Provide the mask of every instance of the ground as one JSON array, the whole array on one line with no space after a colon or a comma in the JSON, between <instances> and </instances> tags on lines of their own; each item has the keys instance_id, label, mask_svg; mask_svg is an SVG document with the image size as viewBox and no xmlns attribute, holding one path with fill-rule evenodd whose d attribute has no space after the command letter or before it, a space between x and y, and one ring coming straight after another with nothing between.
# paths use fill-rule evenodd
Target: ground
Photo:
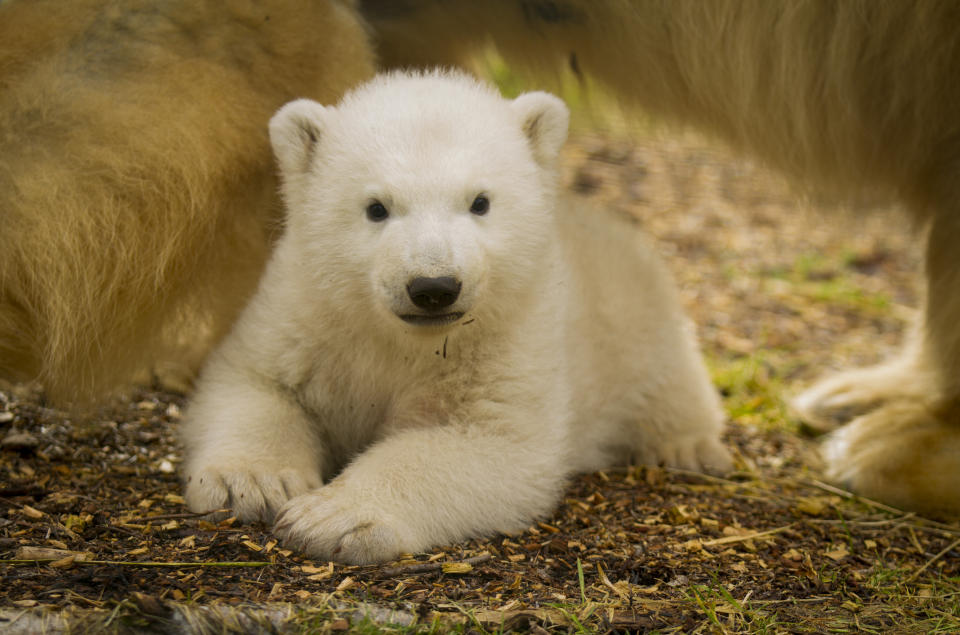
<instances>
[{"instance_id":1,"label":"ground","mask_svg":"<svg viewBox=\"0 0 960 635\"><path fill-rule=\"evenodd\" d=\"M816 446L785 406L787 398L826 369L874 362L895 351L918 302L918 238L895 212L864 203L847 215L825 212L826 202L801 198L768 173L694 137L644 134L631 143L601 136L576 136L564 157L567 187L635 219L671 263L730 417L726 438L737 456L737 471L720 478L657 468L632 467L581 476L572 482L555 514L520 534L448 546L381 566L349 567L304 559L276 542L267 526L209 522L185 511L177 474L181 454L175 435L186 398L159 390L137 390L85 420L48 407L37 389L7 385L0 392L0 632L111 630L121 632L378 632L711 632L943 632L960 630L960 525L949 519L928 519L863 500L821 481Z\"/></svg>"}]
</instances>

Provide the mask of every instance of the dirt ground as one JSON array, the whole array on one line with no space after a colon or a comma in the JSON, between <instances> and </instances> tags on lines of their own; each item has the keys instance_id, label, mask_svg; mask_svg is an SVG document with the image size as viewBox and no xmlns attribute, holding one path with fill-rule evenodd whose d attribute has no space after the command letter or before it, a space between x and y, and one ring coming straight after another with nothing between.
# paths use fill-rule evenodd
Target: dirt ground
<instances>
[{"instance_id":1,"label":"dirt ground","mask_svg":"<svg viewBox=\"0 0 960 635\"><path fill-rule=\"evenodd\" d=\"M657 468L632 467L581 476L572 483L556 513L517 535L452 545L381 566L350 567L306 560L277 543L266 526L208 522L185 510L177 475L180 453L175 436L186 397L157 390L138 390L83 421L47 406L39 390L5 385L0 393L0 632L72 631L163 632L639 632L947 632L960 630L960 523L927 519L858 498L821 481L814 439L805 436L785 405L788 396L827 370L876 362L895 351L918 301L918 240L893 210L864 208L846 216L824 211L825 202L803 200L765 171L690 137L655 137L631 143L598 137L577 137L566 152L565 181L574 194L634 218L672 265L730 417L727 439L737 456L737 471L720 478Z\"/></svg>"}]
</instances>

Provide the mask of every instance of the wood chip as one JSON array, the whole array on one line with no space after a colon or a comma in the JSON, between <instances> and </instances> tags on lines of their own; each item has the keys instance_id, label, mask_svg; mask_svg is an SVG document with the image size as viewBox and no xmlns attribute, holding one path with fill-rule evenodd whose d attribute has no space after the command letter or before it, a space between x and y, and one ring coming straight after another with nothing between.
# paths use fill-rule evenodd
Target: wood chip
<instances>
[{"instance_id":1,"label":"wood chip","mask_svg":"<svg viewBox=\"0 0 960 635\"><path fill-rule=\"evenodd\" d=\"M442 572L446 574L463 574L468 573L473 570L473 566L466 562L446 562L441 565Z\"/></svg>"},{"instance_id":2,"label":"wood chip","mask_svg":"<svg viewBox=\"0 0 960 635\"><path fill-rule=\"evenodd\" d=\"M43 518L45 515L44 513L28 505L24 505L20 510L22 514L32 519L38 520Z\"/></svg>"},{"instance_id":3,"label":"wood chip","mask_svg":"<svg viewBox=\"0 0 960 635\"><path fill-rule=\"evenodd\" d=\"M75 558L80 560L93 559L90 553L84 552L33 546L23 546L16 550L14 558L18 560L58 561L68 558Z\"/></svg>"},{"instance_id":4,"label":"wood chip","mask_svg":"<svg viewBox=\"0 0 960 635\"><path fill-rule=\"evenodd\" d=\"M841 543L837 548L824 552L825 556L835 561L840 561L847 557L849 553L847 546Z\"/></svg>"}]
</instances>

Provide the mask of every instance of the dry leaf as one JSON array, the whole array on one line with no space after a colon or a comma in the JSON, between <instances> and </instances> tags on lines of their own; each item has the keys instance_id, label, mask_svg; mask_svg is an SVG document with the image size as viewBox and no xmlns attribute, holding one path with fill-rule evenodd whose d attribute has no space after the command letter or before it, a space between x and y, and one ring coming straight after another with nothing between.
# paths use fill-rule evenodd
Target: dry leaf
<instances>
[{"instance_id":1,"label":"dry leaf","mask_svg":"<svg viewBox=\"0 0 960 635\"><path fill-rule=\"evenodd\" d=\"M820 498L801 498L795 506L796 510L802 513L813 516L820 516L828 507L826 503Z\"/></svg>"},{"instance_id":2,"label":"dry leaf","mask_svg":"<svg viewBox=\"0 0 960 635\"><path fill-rule=\"evenodd\" d=\"M667 513L671 523L675 525L690 523L695 522L700 518L699 514L696 510L692 509L685 505L680 505L670 508Z\"/></svg>"},{"instance_id":3,"label":"dry leaf","mask_svg":"<svg viewBox=\"0 0 960 635\"><path fill-rule=\"evenodd\" d=\"M720 527L720 522L714 519L703 517L701 517L699 521L702 528L707 529L716 529Z\"/></svg>"},{"instance_id":4,"label":"dry leaf","mask_svg":"<svg viewBox=\"0 0 960 635\"><path fill-rule=\"evenodd\" d=\"M840 561L850 554L849 553L847 546L841 543L837 548L829 551L823 552L825 556L835 561Z\"/></svg>"},{"instance_id":5,"label":"dry leaf","mask_svg":"<svg viewBox=\"0 0 960 635\"><path fill-rule=\"evenodd\" d=\"M87 521L81 516L69 514L65 517L63 521L64 526L69 530L75 532L81 532L87 527Z\"/></svg>"}]
</instances>

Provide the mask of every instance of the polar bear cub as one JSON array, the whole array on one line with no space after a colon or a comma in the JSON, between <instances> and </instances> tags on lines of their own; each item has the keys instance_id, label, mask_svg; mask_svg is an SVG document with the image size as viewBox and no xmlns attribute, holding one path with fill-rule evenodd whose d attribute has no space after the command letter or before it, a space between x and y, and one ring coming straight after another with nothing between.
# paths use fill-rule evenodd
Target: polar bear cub
<instances>
[{"instance_id":1,"label":"polar bear cub","mask_svg":"<svg viewBox=\"0 0 960 635\"><path fill-rule=\"evenodd\" d=\"M352 563L377 562L476 536L519 530L552 511L569 475L630 461L697 469L727 470L731 459L720 441L722 413L665 268L624 221L558 201L556 163L567 133L568 111L559 98L537 91L506 101L493 89L465 75L440 71L421 74L387 73L352 91L335 108L302 99L285 105L271 120L269 129L288 210L287 225L254 298L202 374L184 425L186 502L197 513L229 507L243 520L277 520L276 533L312 556Z\"/></svg>"}]
</instances>

